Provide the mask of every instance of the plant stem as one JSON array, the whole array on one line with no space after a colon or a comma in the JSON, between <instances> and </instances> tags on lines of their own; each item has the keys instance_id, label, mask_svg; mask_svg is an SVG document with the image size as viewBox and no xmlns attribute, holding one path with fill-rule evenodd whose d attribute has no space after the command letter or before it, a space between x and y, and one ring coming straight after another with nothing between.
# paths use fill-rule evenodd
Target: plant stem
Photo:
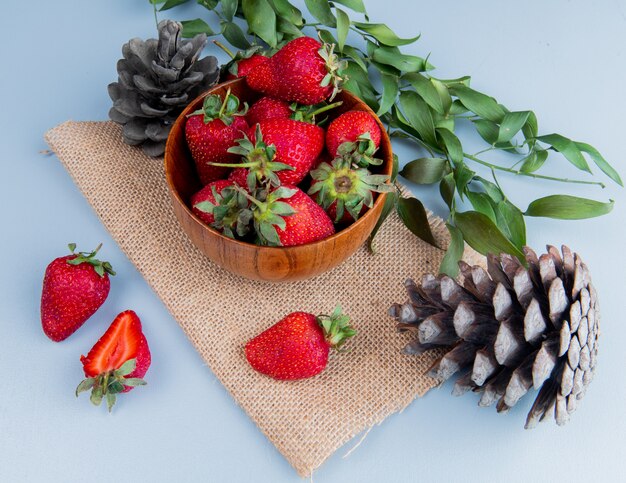
<instances>
[{"instance_id":1,"label":"plant stem","mask_svg":"<svg viewBox=\"0 0 626 483\"><path fill-rule=\"evenodd\" d=\"M469 159L477 163L495 170L504 171L518 175L559 182L590 185L597 185L603 188L605 187L604 183L595 181L575 180L564 178L554 177L525 172L518 170L504 167L489 163L474 156L463 152L465 158Z\"/></svg>"},{"instance_id":2,"label":"plant stem","mask_svg":"<svg viewBox=\"0 0 626 483\"><path fill-rule=\"evenodd\" d=\"M307 115L307 119L312 119L317 115L332 109L339 106L343 104L343 101L339 101L334 103L323 106L318 109Z\"/></svg>"},{"instance_id":3,"label":"plant stem","mask_svg":"<svg viewBox=\"0 0 626 483\"><path fill-rule=\"evenodd\" d=\"M152 2L153 8L154 17L155 21L155 25L156 25L158 31L158 22L157 11L157 7L155 2Z\"/></svg>"},{"instance_id":4,"label":"plant stem","mask_svg":"<svg viewBox=\"0 0 626 483\"><path fill-rule=\"evenodd\" d=\"M232 59L236 58L235 57L235 54L222 43L221 42L217 40L213 40L213 43L221 49Z\"/></svg>"}]
</instances>

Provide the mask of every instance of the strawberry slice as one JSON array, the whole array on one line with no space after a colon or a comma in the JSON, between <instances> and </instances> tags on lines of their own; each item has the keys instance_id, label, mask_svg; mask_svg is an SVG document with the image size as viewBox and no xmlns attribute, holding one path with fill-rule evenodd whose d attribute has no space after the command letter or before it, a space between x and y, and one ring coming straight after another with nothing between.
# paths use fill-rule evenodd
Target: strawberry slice
<instances>
[{"instance_id":1,"label":"strawberry slice","mask_svg":"<svg viewBox=\"0 0 626 483\"><path fill-rule=\"evenodd\" d=\"M90 399L94 405L99 405L105 397L110 411L116 400L116 394L130 391L134 386L146 384L143 378L151 363L151 356L147 341L142 331L140 319L132 309L119 314L104 334L93 347L86 356L80 358L86 378L79 385L76 390L76 395L88 390L92 390Z\"/></svg>"}]
</instances>

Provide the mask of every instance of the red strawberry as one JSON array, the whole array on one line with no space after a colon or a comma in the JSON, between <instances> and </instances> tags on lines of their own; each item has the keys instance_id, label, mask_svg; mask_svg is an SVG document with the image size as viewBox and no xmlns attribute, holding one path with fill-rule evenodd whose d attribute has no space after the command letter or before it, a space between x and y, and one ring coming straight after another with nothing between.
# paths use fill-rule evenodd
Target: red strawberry
<instances>
[{"instance_id":1,"label":"red strawberry","mask_svg":"<svg viewBox=\"0 0 626 483\"><path fill-rule=\"evenodd\" d=\"M289 103L269 97L263 97L251 106L246 116L246 119L249 125L254 127L258 123L266 120L280 118L288 120L293 112Z\"/></svg>"},{"instance_id":2,"label":"red strawberry","mask_svg":"<svg viewBox=\"0 0 626 483\"><path fill-rule=\"evenodd\" d=\"M363 148L369 148L368 155L373 155L380 145L381 137L381 130L375 118L367 112L363 111L349 111L335 118L328 127L326 135L326 146L330 154L333 158L337 156L339 146L346 142L353 143L364 140L371 141L373 146L363 146ZM369 133L369 137L363 136Z\"/></svg>"},{"instance_id":3,"label":"red strawberry","mask_svg":"<svg viewBox=\"0 0 626 483\"><path fill-rule=\"evenodd\" d=\"M116 399L116 394L127 392L137 385L145 385L143 378L151 363L151 354L138 317L131 309L119 314L104 334L97 342L89 352L87 356L81 356L81 360L86 379L81 382L76 390L76 395L84 391L91 390L91 402L98 406L105 397L110 411Z\"/></svg>"},{"instance_id":4,"label":"red strawberry","mask_svg":"<svg viewBox=\"0 0 626 483\"><path fill-rule=\"evenodd\" d=\"M248 233L251 219L248 215L250 202L247 197L232 187L236 184L229 180L218 180L210 183L192 196L191 200L192 210L202 221L233 239L236 232L241 238Z\"/></svg>"},{"instance_id":5,"label":"red strawberry","mask_svg":"<svg viewBox=\"0 0 626 483\"><path fill-rule=\"evenodd\" d=\"M357 332L348 325L350 321L348 316L341 314L341 310L338 306L330 316L317 316L304 312L293 312L248 342L245 347L245 354L249 363L256 371L279 380L291 380L307 378L317 375L325 369L328 361L329 348L338 347Z\"/></svg>"},{"instance_id":6,"label":"red strawberry","mask_svg":"<svg viewBox=\"0 0 626 483\"><path fill-rule=\"evenodd\" d=\"M269 59L265 56L260 54L254 54L247 58L242 58L234 62L231 66L228 71L229 72L226 78L227 80L231 80L237 78L244 77L253 69L257 66L267 61Z\"/></svg>"},{"instance_id":7,"label":"red strawberry","mask_svg":"<svg viewBox=\"0 0 626 483\"><path fill-rule=\"evenodd\" d=\"M332 220L336 223L349 223L357 219L369 208L373 206L375 192L386 192L393 191L393 186L387 183L389 176L385 175L375 175L365 168L359 168L352 166L350 155L334 159L331 163L322 162L317 169L311 171L312 183L308 192L326 211Z\"/></svg>"},{"instance_id":8,"label":"red strawberry","mask_svg":"<svg viewBox=\"0 0 626 483\"><path fill-rule=\"evenodd\" d=\"M186 121L185 130L186 140L195 163L201 183L205 185L214 180L224 178L229 173L229 168L212 165L208 163L236 163L239 158L232 154L228 153L228 149L235 145L235 141L242 137L242 132L247 130L248 126L244 118L247 109L239 111L239 99L228 91L223 101L218 95L210 95L205 98L202 109L191 114Z\"/></svg>"},{"instance_id":9,"label":"red strawberry","mask_svg":"<svg viewBox=\"0 0 626 483\"><path fill-rule=\"evenodd\" d=\"M344 65L333 52L333 46L326 44L322 45L319 41L309 37L303 36L290 41L268 60L249 71L246 80L249 86L253 89L275 98L289 102L297 102L301 104L316 104L325 100L333 98L340 89L341 79L340 75Z\"/></svg>"},{"instance_id":10,"label":"red strawberry","mask_svg":"<svg viewBox=\"0 0 626 483\"><path fill-rule=\"evenodd\" d=\"M41 301L41 320L44 333L51 339L58 342L67 338L83 325L86 320L94 314L107 298L110 288L109 274L116 275L110 264L96 259L95 256L101 246L100 244L92 253L85 252L73 253L77 245L69 244L71 255L57 258L50 263L46 269L44 277Z\"/></svg>"},{"instance_id":11,"label":"red strawberry","mask_svg":"<svg viewBox=\"0 0 626 483\"><path fill-rule=\"evenodd\" d=\"M199 204L207 202L212 206L216 205L216 194L219 196L226 187L233 186L234 182L227 180L218 180L210 183L205 186L199 191L192 196L191 201L192 210L195 215L208 225L212 224L215 220L212 210L202 209L198 208Z\"/></svg>"},{"instance_id":12,"label":"red strawberry","mask_svg":"<svg viewBox=\"0 0 626 483\"><path fill-rule=\"evenodd\" d=\"M286 119L271 119L257 124L255 129L250 129L249 138L238 140L239 146L230 149L230 152L244 156L243 167L256 174L256 180L263 182L269 180L274 186L285 185L296 185L301 182L308 173L324 147L324 130L316 125L305 122ZM251 191L254 186L248 186Z\"/></svg>"},{"instance_id":13,"label":"red strawberry","mask_svg":"<svg viewBox=\"0 0 626 483\"><path fill-rule=\"evenodd\" d=\"M251 215L259 244L271 246L292 246L310 243L329 237L335 233L334 225L324 210L299 188L282 186L267 193L266 190L256 190L253 196L246 194L252 202L251 209Z\"/></svg>"},{"instance_id":14,"label":"red strawberry","mask_svg":"<svg viewBox=\"0 0 626 483\"><path fill-rule=\"evenodd\" d=\"M228 176L228 180L231 181L241 187L247 188L247 177L249 173L248 169L244 168L234 168Z\"/></svg>"}]
</instances>

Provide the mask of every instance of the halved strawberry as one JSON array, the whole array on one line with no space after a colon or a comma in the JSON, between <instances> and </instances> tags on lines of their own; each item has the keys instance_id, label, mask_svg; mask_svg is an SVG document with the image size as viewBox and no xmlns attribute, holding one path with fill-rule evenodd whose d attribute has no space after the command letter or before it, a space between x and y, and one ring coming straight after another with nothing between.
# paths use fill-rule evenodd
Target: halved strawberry
<instances>
[{"instance_id":1,"label":"halved strawberry","mask_svg":"<svg viewBox=\"0 0 626 483\"><path fill-rule=\"evenodd\" d=\"M146 384L143 378L151 363L151 356L147 341L142 331L140 319L132 309L119 314L104 334L91 349L87 355L80 358L86 378L77 386L76 395L84 391L91 390L91 402L96 405L100 404L105 397L110 411L115 402L117 394L130 391L134 386Z\"/></svg>"}]
</instances>

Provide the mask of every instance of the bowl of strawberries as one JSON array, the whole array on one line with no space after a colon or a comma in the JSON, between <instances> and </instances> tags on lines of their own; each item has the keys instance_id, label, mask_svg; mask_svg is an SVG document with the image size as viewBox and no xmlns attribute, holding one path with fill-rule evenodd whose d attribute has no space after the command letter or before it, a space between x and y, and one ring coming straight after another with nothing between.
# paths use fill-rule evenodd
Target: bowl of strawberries
<instances>
[{"instance_id":1,"label":"bowl of strawberries","mask_svg":"<svg viewBox=\"0 0 626 483\"><path fill-rule=\"evenodd\" d=\"M217 85L190 103L172 126L165 151L165 173L175 215L192 242L211 260L231 272L252 279L275 282L300 280L316 276L338 265L358 249L372 232L382 212L386 192L393 190L390 180L393 164L391 145L383 125L371 109L355 95L339 89L341 66L331 47L307 36L288 43L271 57L249 70L246 75Z\"/></svg>"}]
</instances>

